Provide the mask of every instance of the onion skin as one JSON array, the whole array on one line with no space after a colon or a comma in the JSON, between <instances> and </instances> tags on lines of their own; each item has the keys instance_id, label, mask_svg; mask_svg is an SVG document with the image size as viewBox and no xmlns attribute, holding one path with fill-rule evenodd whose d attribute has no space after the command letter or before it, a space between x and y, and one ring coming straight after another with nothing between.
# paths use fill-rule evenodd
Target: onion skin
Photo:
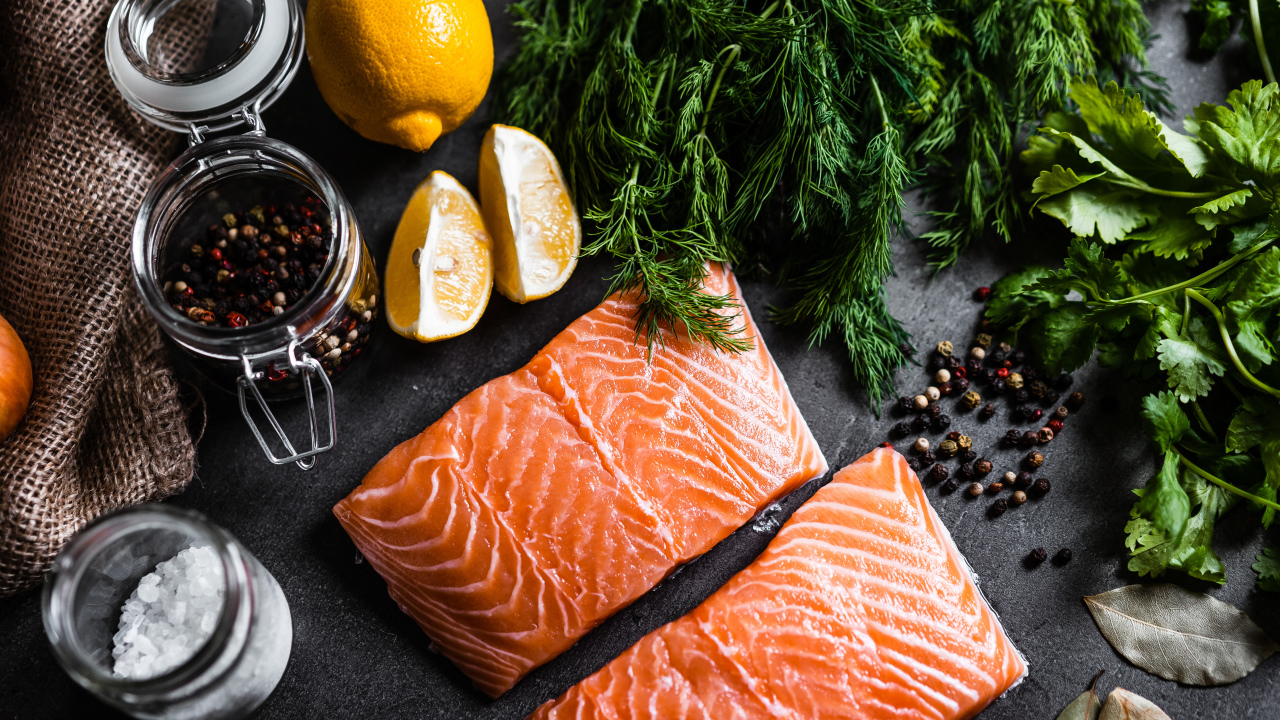
<instances>
[{"instance_id":1,"label":"onion skin","mask_svg":"<svg viewBox=\"0 0 1280 720\"><path fill-rule=\"evenodd\" d=\"M6 439L19 425L29 405L33 387L33 374L29 356L18 334L4 318L0 315L0 441Z\"/></svg>"}]
</instances>

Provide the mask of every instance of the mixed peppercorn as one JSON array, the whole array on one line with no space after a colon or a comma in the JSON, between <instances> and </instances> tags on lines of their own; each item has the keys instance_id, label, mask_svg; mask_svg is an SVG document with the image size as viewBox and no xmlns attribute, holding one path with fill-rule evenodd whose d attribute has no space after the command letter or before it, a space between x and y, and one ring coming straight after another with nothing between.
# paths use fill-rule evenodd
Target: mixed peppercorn
<instances>
[{"instance_id":1,"label":"mixed peppercorn","mask_svg":"<svg viewBox=\"0 0 1280 720\"><path fill-rule=\"evenodd\" d=\"M1050 480L1032 475L1042 469L1047 459L1041 449L1064 432L1067 419L1084 405L1085 397L1079 390L1063 398L1074 382L1068 373L1047 379L1030 363L1026 352L1004 343L995 342L986 323L975 337L966 353L961 351L952 341L939 341L925 364L931 383L920 393L899 398L896 410L907 417L894 423L890 436L903 439L915 434L947 432L953 420L941 407L944 397L959 396L956 409L964 413L975 411L978 422L990 422L999 413L998 399L1004 397L1010 409L1008 417L1014 424L1043 423L1037 428L1009 428L999 444L1006 448L1021 448L1026 451L1019 469L1003 472L985 486L979 479L995 471L993 461L976 456L971 438L953 429L935 447L925 436L914 440L908 464L929 483L939 484L943 492L955 492L965 482L967 495L974 499L987 495L994 497L986 512L992 520L1031 499L1044 498L1051 489ZM1053 558L1058 565L1070 561L1070 550L1064 549ZM959 456L962 462L954 473L942 461ZM1037 564L1048 558L1044 549L1037 549L1031 557ZM991 291L980 287L974 294L975 300L985 301Z\"/></svg>"},{"instance_id":2,"label":"mixed peppercorn","mask_svg":"<svg viewBox=\"0 0 1280 720\"><path fill-rule=\"evenodd\" d=\"M172 264L164 279L164 292L171 307L200 325L239 328L262 322L282 313L303 297L322 275L332 244L329 211L317 196L308 195L298 204L256 206L241 212L228 212L219 222L208 226L203 242L195 242L186 247L180 262Z\"/></svg>"}]
</instances>

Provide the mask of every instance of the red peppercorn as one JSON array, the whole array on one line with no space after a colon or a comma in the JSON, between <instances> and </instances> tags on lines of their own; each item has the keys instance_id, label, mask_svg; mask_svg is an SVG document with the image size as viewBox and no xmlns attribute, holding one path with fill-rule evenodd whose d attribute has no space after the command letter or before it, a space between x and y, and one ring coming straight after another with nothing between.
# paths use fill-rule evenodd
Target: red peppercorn
<instances>
[{"instance_id":1,"label":"red peppercorn","mask_svg":"<svg viewBox=\"0 0 1280 720\"><path fill-rule=\"evenodd\" d=\"M1002 369L1011 369L1015 364L1010 360L1005 360L1002 364Z\"/></svg>"},{"instance_id":2,"label":"red peppercorn","mask_svg":"<svg viewBox=\"0 0 1280 720\"><path fill-rule=\"evenodd\" d=\"M1038 408L1033 409L1030 415L1030 419L1033 421L1038 421L1043 415L1043 411Z\"/></svg>"},{"instance_id":3,"label":"red peppercorn","mask_svg":"<svg viewBox=\"0 0 1280 720\"><path fill-rule=\"evenodd\" d=\"M267 369L266 376L269 381L276 382L285 379L288 375L287 371L276 369L274 363L269 363Z\"/></svg>"},{"instance_id":4,"label":"red peppercorn","mask_svg":"<svg viewBox=\"0 0 1280 720\"><path fill-rule=\"evenodd\" d=\"M990 287L982 286L975 290L973 296L975 301L980 302L986 302L990 297L992 292Z\"/></svg>"},{"instance_id":5,"label":"red peppercorn","mask_svg":"<svg viewBox=\"0 0 1280 720\"><path fill-rule=\"evenodd\" d=\"M235 264L230 261L224 259L221 263L221 267L226 270L232 271L236 268Z\"/></svg>"},{"instance_id":6,"label":"red peppercorn","mask_svg":"<svg viewBox=\"0 0 1280 720\"><path fill-rule=\"evenodd\" d=\"M230 312L227 316L227 322L232 327L243 327L249 324L247 317L240 313L236 312Z\"/></svg>"},{"instance_id":7,"label":"red peppercorn","mask_svg":"<svg viewBox=\"0 0 1280 720\"><path fill-rule=\"evenodd\" d=\"M1054 431L1055 435L1060 434L1064 426L1062 421L1057 419L1053 419L1048 422L1048 426Z\"/></svg>"},{"instance_id":8,"label":"red peppercorn","mask_svg":"<svg viewBox=\"0 0 1280 720\"><path fill-rule=\"evenodd\" d=\"M1007 378L1010 373L1010 369L1006 367L1002 367L997 370L996 374L1000 378Z\"/></svg>"},{"instance_id":9,"label":"red peppercorn","mask_svg":"<svg viewBox=\"0 0 1280 720\"><path fill-rule=\"evenodd\" d=\"M211 258L216 261L220 261L224 258L221 250L217 248L213 248L209 253Z\"/></svg>"},{"instance_id":10,"label":"red peppercorn","mask_svg":"<svg viewBox=\"0 0 1280 720\"><path fill-rule=\"evenodd\" d=\"M953 376L961 378L966 378L967 374L966 368L960 367L952 371Z\"/></svg>"},{"instance_id":11,"label":"red peppercorn","mask_svg":"<svg viewBox=\"0 0 1280 720\"><path fill-rule=\"evenodd\" d=\"M888 441L885 441L880 443L877 447L882 448L891 448L893 447L892 443Z\"/></svg>"}]
</instances>

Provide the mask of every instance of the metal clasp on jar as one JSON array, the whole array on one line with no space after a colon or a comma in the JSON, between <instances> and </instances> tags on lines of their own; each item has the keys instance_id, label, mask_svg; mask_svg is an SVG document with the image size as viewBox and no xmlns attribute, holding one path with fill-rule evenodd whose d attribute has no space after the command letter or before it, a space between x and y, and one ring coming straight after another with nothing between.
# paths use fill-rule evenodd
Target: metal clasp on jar
<instances>
[{"instance_id":1,"label":"metal clasp on jar","mask_svg":"<svg viewBox=\"0 0 1280 720\"><path fill-rule=\"evenodd\" d=\"M329 451L336 445L336 410L332 385L320 362L304 352L299 360L298 353L298 342L295 338L288 346L287 355L290 370L301 376L308 410L311 448L298 452L267 404L255 381L264 378L264 372L254 370L252 362L246 355L241 355L244 373L238 380L238 391L240 408L245 419L270 462L279 465L294 462L303 470L309 470L315 465L315 455ZM251 414L246 399L246 390L250 391L287 452L288 456L280 457L275 455ZM311 379L312 372L318 377L324 388L328 419L328 442L321 447L319 421Z\"/></svg>"}]
</instances>

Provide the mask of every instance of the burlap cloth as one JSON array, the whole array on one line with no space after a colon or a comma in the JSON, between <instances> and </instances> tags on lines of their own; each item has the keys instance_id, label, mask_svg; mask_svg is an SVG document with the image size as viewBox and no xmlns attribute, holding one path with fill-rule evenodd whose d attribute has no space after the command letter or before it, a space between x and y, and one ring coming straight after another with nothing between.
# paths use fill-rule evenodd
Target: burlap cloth
<instances>
[{"instance_id":1,"label":"burlap cloth","mask_svg":"<svg viewBox=\"0 0 1280 720\"><path fill-rule=\"evenodd\" d=\"M128 262L132 221L149 185L176 150L180 137L144 122L117 93L104 63L104 32L114 0L5 0L0 11L0 313L16 328L31 356L35 379L33 401L23 423L0 447L0 597L37 585L64 541L91 519L112 508L167 496L183 488L193 474L195 459L187 418L159 331L135 294ZM173 49L193 57L203 46L193 25L192 37Z\"/></svg>"}]
</instances>

